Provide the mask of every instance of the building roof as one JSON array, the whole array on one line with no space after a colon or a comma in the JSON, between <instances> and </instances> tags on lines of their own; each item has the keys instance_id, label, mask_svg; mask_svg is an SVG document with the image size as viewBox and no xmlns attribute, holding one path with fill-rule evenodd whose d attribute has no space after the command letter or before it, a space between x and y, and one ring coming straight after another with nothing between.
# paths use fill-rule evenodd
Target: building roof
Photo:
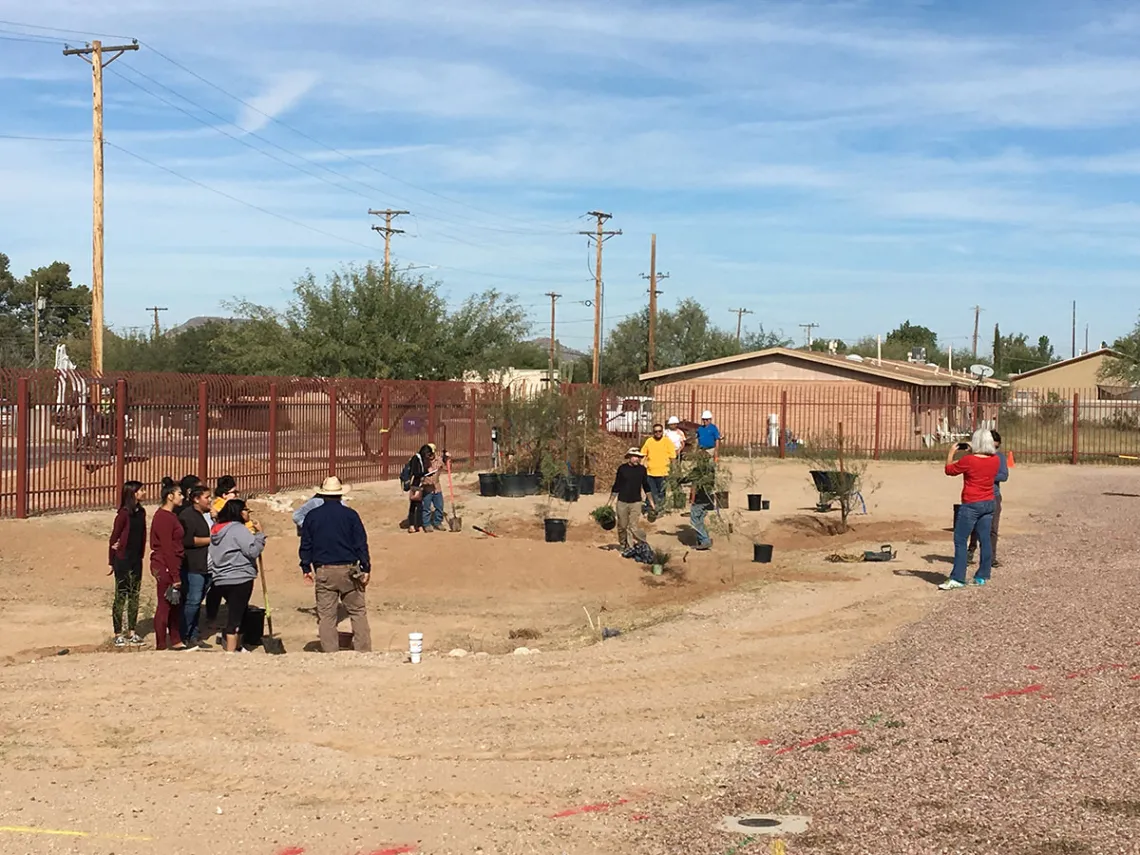
<instances>
[{"instance_id":1,"label":"building roof","mask_svg":"<svg viewBox=\"0 0 1140 855\"><path fill-rule=\"evenodd\" d=\"M1096 357L1107 357L1120 358L1124 355L1111 348L1100 348L1066 360L1055 362L1045 366L1011 376L1009 380L1014 381L1034 376Z\"/></svg>"},{"instance_id":2,"label":"building roof","mask_svg":"<svg viewBox=\"0 0 1140 855\"><path fill-rule=\"evenodd\" d=\"M992 378L983 380L964 372L951 373L945 370L896 360L878 360L866 357L861 361L849 360L846 356L778 347L641 374L639 379L645 381L679 379L684 375L774 357L779 357L841 369L882 379L889 379L914 385L942 387L982 385L989 388L1002 388L1006 383Z\"/></svg>"}]
</instances>

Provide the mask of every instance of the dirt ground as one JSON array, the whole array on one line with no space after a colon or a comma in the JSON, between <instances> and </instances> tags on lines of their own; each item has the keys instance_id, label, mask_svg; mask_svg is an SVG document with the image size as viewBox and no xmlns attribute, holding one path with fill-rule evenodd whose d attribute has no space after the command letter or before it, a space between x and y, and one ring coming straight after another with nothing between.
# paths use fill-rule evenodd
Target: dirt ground
<instances>
[{"instance_id":1,"label":"dirt ground","mask_svg":"<svg viewBox=\"0 0 1140 855\"><path fill-rule=\"evenodd\" d=\"M587 517L605 494L554 509L571 519L567 544L545 544L538 499L481 499L472 478L457 479L455 490L465 524L462 532L411 535L397 528L407 506L395 482L353 489L349 498L369 529L374 568L369 604L376 654L324 656L306 652L316 639L311 593L296 567L297 539L287 513L304 495L271 496L253 505L270 536L266 565L276 629L290 652L282 657L109 650L111 583L104 566L110 513L0 522L0 707L0 851L293 853L619 852L634 823L653 823L638 802L701 800L716 769L756 734L740 731L740 711L762 720L766 706L808 695L858 656L924 615L939 595L929 582L949 568L951 515L959 486L932 463L880 463L868 473L867 514L852 517L853 531L836 538L824 530L839 515L814 513L815 494L803 464L768 462L757 470L755 489L773 502L767 514L744 511L748 465L737 463L731 501L710 553L691 552L678 541L681 517L667 517L648 527L650 542L674 554L668 572L656 578L610 548L614 538ZM1013 470L1001 527L1007 537L1034 530L1032 515L1051 512L1061 493L1090 470L1040 466ZM828 553L856 553L885 543L899 551L893 564L827 563ZM408 631L423 631L427 655L418 667L404 662ZM751 563L753 541L775 545L772 565ZM155 599L143 589L147 630ZM601 627L621 630L620 637L600 641ZM542 653L511 655L520 645Z\"/></svg>"}]
</instances>

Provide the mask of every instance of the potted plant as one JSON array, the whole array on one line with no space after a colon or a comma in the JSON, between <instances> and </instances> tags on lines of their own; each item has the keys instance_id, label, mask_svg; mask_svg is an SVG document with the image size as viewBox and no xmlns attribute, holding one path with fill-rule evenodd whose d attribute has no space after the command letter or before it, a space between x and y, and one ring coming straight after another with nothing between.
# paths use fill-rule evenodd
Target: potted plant
<instances>
[{"instance_id":1,"label":"potted plant","mask_svg":"<svg viewBox=\"0 0 1140 855\"><path fill-rule=\"evenodd\" d=\"M657 576L661 576L668 565L672 556L670 552L656 547L653 551L652 575Z\"/></svg>"},{"instance_id":2,"label":"potted plant","mask_svg":"<svg viewBox=\"0 0 1140 855\"><path fill-rule=\"evenodd\" d=\"M554 508L557 499L568 508L570 500L565 491L569 488L564 487L562 495L555 496L555 484L562 478L560 465L553 452L548 450L541 455L539 475L546 498L544 513L545 542L549 543L565 542L568 523L568 514L555 515ZM565 479L561 480L565 485Z\"/></svg>"},{"instance_id":3,"label":"potted plant","mask_svg":"<svg viewBox=\"0 0 1140 855\"><path fill-rule=\"evenodd\" d=\"M753 512L762 510L762 495L755 491L758 481L757 471L754 460L752 456L752 448L750 443L749 450L749 467L748 474L745 479L745 485L747 493L748 510Z\"/></svg>"},{"instance_id":4,"label":"potted plant","mask_svg":"<svg viewBox=\"0 0 1140 855\"><path fill-rule=\"evenodd\" d=\"M591 513L591 517L600 525L603 530L610 531L616 527L616 513L614 508L610 504L605 504L594 509Z\"/></svg>"}]
</instances>

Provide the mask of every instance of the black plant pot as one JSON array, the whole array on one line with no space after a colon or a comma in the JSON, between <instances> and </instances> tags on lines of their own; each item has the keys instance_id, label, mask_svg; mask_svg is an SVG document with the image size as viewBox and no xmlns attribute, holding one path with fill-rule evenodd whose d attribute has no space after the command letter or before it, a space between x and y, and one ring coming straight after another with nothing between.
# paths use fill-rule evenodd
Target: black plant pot
<instances>
[{"instance_id":1,"label":"black plant pot","mask_svg":"<svg viewBox=\"0 0 1140 855\"><path fill-rule=\"evenodd\" d=\"M578 501L580 494L580 490L576 482L576 479L559 476L554 481L551 486L550 494L554 497L567 502L574 502Z\"/></svg>"},{"instance_id":2,"label":"black plant pot","mask_svg":"<svg viewBox=\"0 0 1140 855\"><path fill-rule=\"evenodd\" d=\"M525 480L527 490L526 495L540 495L542 492L542 476L538 473L533 473L522 476Z\"/></svg>"},{"instance_id":3,"label":"black plant pot","mask_svg":"<svg viewBox=\"0 0 1140 855\"><path fill-rule=\"evenodd\" d=\"M748 494L747 497L749 511L760 511L762 508L762 494Z\"/></svg>"},{"instance_id":4,"label":"black plant pot","mask_svg":"<svg viewBox=\"0 0 1140 855\"><path fill-rule=\"evenodd\" d=\"M484 497L493 497L499 495L500 487L500 475L497 473L481 473L478 475L479 483L480 495Z\"/></svg>"},{"instance_id":5,"label":"black plant pot","mask_svg":"<svg viewBox=\"0 0 1140 855\"><path fill-rule=\"evenodd\" d=\"M610 531L615 529L617 524L616 519L607 519L599 524L603 530Z\"/></svg>"},{"instance_id":6,"label":"black plant pot","mask_svg":"<svg viewBox=\"0 0 1140 855\"><path fill-rule=\"evenodd\" d=\"M565 542L568 522L566 519L544 519L545 535L545 542L550 543Z\"/></svg>"},{"instance_id":7,"label":"black plant pot","mask_svg":"<svg viewBox=\"0 0 1140 855\"><path fill-rule=\"evenodd\" d=\"M757 563L770 563L773 555L773 546L769 544L754 544L754 556L753 561Z\"/></svg>"},{"instance_id":8,"label":"black plant pot","mask_svg":"<svg viewBox=\"0 0 1140 855\"><path fill-rule=\"evenodd\" d=\"M585 474L577 476L578 489L579 495L584 496L594 495L595 491L595 475L591 474Z\"/></svg>"},{"instance_id":9,"label":"black plant pot","mask_svg":"<svg viewBox=\"0 0 1140 855\"><path fill-rule=\"evenodd\" d=\"M504 497L522 497L530 495L529 488L529 476L525 475L512 475L504 474L499 477L499 486L498 495Z\"/></svg>"},{"instance_id":10,"label":"black plant pot","mask_svg":"<svg viewBox=\"0 0 1140 855\"><path fill-rule=\"evenodd\" d=\"M770 500L763 500L761 504L761 510L766 511L770 510Z\"/></svg>"}]
</instances>

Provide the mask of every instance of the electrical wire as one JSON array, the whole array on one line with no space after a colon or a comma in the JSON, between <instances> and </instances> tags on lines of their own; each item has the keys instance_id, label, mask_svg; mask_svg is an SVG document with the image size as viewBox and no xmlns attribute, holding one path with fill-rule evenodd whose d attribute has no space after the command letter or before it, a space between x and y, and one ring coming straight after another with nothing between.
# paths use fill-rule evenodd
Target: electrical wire
<instances>
[{"instance_id":1,"label":"electrical wire","mask_svg":"<svg viewBox=\"0 0 1140 855\"><path fill-rule=\"evenodd\" d=\"M130 39L133 37L118 34L111 34L86 31L65 29L13 21L0 20L0 25L22 27L26 29L30 29L76 35L85 35L96 36L101 38Z\"/></svg>"},{"instance_id":2,"label":"electrical wire","mask_svg":"<svg viewBox=\"0 0 1140 855\"><path fill-rule=\"evenodd\" d=\"M28 135L0 134L0 139L4 139L30 141L82 143L90 144L90 140L83 138L66 138Z\"/></svg>"}]
</instances>

